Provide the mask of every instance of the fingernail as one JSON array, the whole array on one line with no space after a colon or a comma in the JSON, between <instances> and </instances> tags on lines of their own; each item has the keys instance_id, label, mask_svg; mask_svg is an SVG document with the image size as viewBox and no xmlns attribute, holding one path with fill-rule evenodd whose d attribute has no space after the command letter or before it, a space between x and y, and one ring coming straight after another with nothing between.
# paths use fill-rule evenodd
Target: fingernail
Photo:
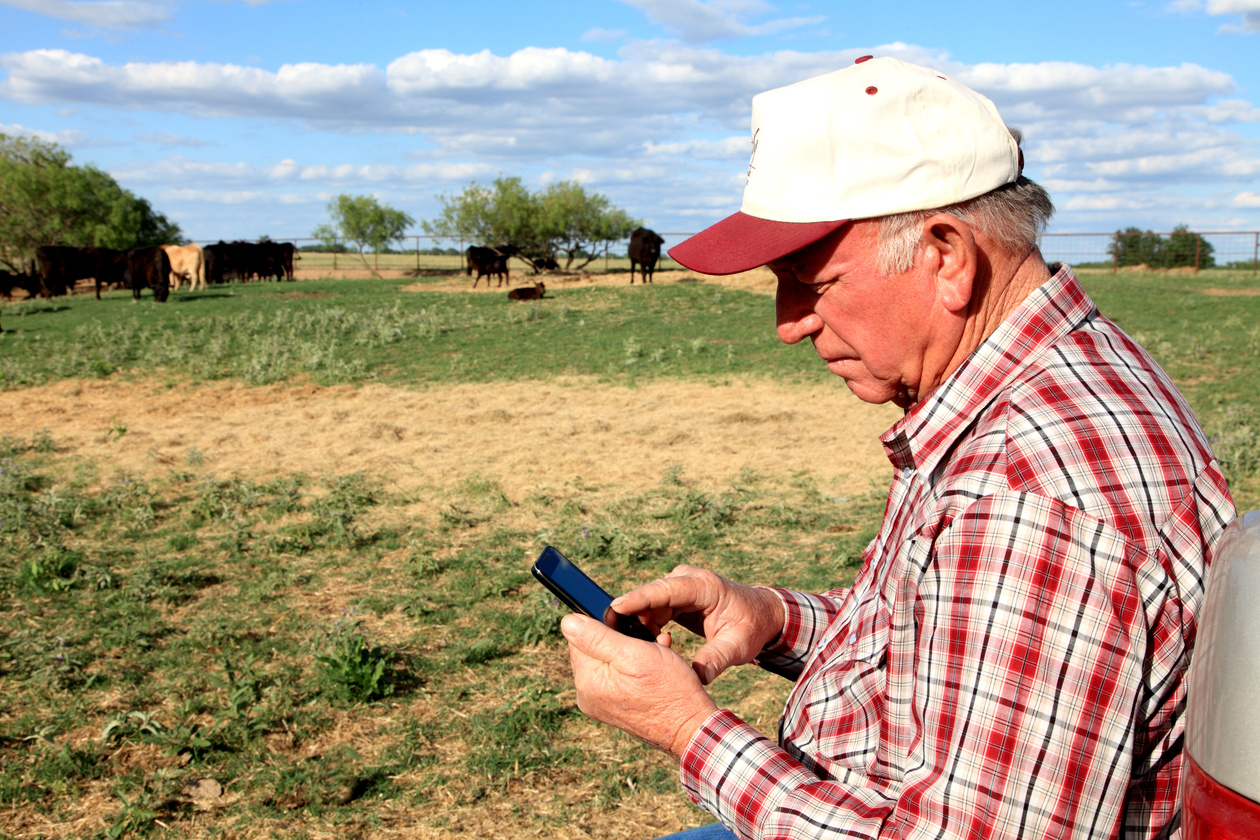
<instances>
[{"instance_id":1,"label":"fingernail","mask_svg":"<svg viewBox=\"0 0 1260 840\"><path fill-rule=\"evenodd\" d=\"M620 605L623 601L623 597L618 597L613 599L610 605L611 607L615 608Z\"/></svg>"}]
</instances>

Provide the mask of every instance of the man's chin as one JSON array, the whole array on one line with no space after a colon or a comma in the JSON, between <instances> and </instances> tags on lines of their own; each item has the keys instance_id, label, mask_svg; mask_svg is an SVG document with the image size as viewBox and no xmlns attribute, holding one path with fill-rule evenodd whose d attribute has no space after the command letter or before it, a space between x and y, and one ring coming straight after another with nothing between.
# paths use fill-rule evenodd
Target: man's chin
<instances>
[{"instance_id":1,"label":"man's chin","mask_svg":"<svg viewBox=\"0 0 1260 840\"><path fill-rule=\"evenodd\" d=\"M852 375L852 369L849 376L835 370L830 362L827 367L836 375L842 378L850 391L862 401L873 404L882 404L891 402L905 409L907 401L904 394L882 382L872 381L868 378Z\"/></svg>"}]
</instances>

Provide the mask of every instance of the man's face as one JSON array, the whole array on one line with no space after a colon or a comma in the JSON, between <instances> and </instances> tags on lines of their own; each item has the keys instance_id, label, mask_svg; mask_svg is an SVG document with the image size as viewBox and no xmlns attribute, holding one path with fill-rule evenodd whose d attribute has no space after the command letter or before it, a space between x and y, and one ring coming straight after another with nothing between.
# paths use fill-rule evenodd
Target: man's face
<instances>
[{"instance_id":1,"label":"man's face","mask_svg":"<svg viewBox=\"0 0 1260 840\"><path fill-rule=\"evenodd\" d=\"M843 378L850 389L863 401L907 407L919 399L924 360L938 311L934 305L937 293L929 275L917 267L903 274L883 275L877 265L878 222L868 220L853 222L816 243L769 264L778 279L776 306L778 336L789 345L808 337L831 372Z\"/></svg>"}]
</instances>

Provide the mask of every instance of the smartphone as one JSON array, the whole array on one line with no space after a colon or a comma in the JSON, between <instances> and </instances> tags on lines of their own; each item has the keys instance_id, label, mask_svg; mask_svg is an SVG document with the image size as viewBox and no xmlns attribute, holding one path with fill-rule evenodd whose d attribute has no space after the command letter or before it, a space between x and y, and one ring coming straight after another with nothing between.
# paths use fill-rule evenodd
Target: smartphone
<instances>
[{"instance_id":1,"label":"smartphone","mask_svg":"<svg viewBox=\"0 0 1260 840\"><path fill-rule=\"evenodd\" d=\"M622 616L611 609L612 597L555 548L548 546L543 549L531 569L534 576L559 599L571 609L601 621L629 637L655 642L655 636L634 616Z\"/></svg>"}]
</instances>

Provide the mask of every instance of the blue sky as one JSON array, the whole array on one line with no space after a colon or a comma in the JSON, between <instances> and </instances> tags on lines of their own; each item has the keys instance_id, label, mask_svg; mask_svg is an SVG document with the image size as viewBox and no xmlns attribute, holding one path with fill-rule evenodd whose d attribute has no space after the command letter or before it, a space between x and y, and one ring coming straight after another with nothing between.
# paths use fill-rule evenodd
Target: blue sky
<instances>
[{"instance_id":1,"label":"blue sky","mask_svg":"<svg viewBox=\"0 0 1260 840\"><path fill-rule=\"evenodd\" d=\"M1133 225L1165 231L1182 222L1198 230L1260 230L1260 0L1188 0L943 3L734 0L592 0L506 4L481 0L354 3L308 0L0 0L0 133L32 133L63 144L79 163L95 163L171 218L194 240L303 237L327 219L326 204L336 193L371 194L420 220L439 214L439 196L503 175L521 176L531 188L575 178L659 231L693 232L738 208L747 164L749 103L755 93L845 66L863 54L892 55L943 70L994 99L1007 122L1025 130L1026 173L1048 187L1058 209L1052 232L1097 232Z\"/></svg>"}]
</instances>

